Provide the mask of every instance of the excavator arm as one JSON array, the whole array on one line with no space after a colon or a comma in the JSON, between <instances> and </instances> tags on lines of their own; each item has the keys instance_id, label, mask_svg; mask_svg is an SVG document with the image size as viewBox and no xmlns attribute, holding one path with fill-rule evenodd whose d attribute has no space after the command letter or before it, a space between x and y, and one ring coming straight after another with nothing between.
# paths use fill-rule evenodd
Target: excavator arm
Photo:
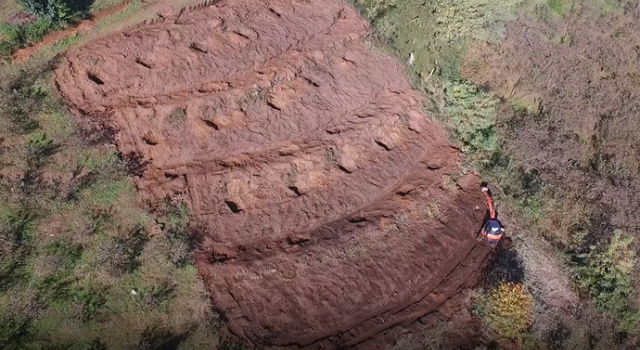
<instances>
[{"instance_id":1,"label":"excavator arm","mask_svg":"<svg viewBox=\"0 0 640 350\"><path fill-rule=\"evenodd\" d=\"M482 187L482 192L486 198L487 204L489 211L491 221L496 219L496 213L493 200L489 191L488 187Z\"/></svg>"}]
</instances>

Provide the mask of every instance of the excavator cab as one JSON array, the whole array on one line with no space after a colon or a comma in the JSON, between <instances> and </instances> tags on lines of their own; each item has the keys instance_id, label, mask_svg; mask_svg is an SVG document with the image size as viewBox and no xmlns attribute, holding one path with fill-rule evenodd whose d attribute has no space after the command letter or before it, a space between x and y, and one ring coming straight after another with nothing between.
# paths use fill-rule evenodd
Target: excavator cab
<instances>
[{"instance_id":1,"label":"excavator cab","mask_svg":"<svg viewBox=\"0 0 640 350\"><path fill-rule=\"evenodd\" d=\"M498 219L489 219L486 223L483 229L483 236L490 242L498 242L503 237L504 229Z\"/></svg>"}]
</instances>

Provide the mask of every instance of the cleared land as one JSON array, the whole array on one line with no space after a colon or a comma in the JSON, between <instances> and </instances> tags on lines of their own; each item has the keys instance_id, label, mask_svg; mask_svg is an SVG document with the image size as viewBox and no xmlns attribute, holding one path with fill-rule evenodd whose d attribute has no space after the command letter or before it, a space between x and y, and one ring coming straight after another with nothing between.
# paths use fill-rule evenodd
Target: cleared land
<instances>
[{"instance_id":1,"label":"cleared land","mask_svg":"<svg viewBox=\"0 0 640 350\"><path fill-rule=\"evenodd\" d=\"M66 62L57 70L57 81L64 96L87 122L101 121L118 132L116 142L122 154L138 153L148 165L136 183L147 198L183 197L196 220L206 224L196 262L216 305L228 320L232 331L255 344L317 348L336 346L386 346L381 341L362 343L399 325L411 323L431 313L466 286L473 285L490 247L475 239L485 212L475 176L461 178L457 184L450 179L458 173L459 152L449 144L443 132L420 111L420 94L414 91L393 59L376 52L364 41L369 27L352 8L340 1L325 1L322 5L282 0L265 4L247 1L227 1L103 38L68 53Z\"/></svg>"}]
</instances>

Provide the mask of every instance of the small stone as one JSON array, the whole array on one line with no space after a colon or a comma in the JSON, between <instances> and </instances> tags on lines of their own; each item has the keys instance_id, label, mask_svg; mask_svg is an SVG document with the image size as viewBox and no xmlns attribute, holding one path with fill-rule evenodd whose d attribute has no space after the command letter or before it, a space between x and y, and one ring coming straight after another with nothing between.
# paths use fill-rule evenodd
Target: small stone
<instances>
[{"instance_id":1,"label":"small stone","mask_svg":"<svg viewBox=\"0 0 640 350\"><path fill-rule=\"evenodd\" d=\"M338 164L339 168L348 173L352 173L358 169L358 165L356 161L359 154L357 150L353 147L349 145L344 145L341 149Z\"/></svg>"},{"instance_id":2,"label":"small stone","mask_svg":"<svg viewBox=\"0 0 640 350\"><path fill-rule=\"evenodd\" d=\"M161 139L155 132L151 131L150 131L143 135L143 139L145 142L146 143L150 145L156 145L160 143Z\"/></svg>"},{"instance_id":3,"label":"small stone","mask_svg":"<svg viewBox=\"0 0 640 350\"><path fill-rule=\"evenodd\" d=\"M338 166L343 170L348 173L352 173L358 169L358 167L356 163L352 158L343 156L340 160Z\"/></svg>"},{"instance_id":4,"label":"small stone","mask_svg":"<svg viewBox=\"0 0 640 350\"><path fill-rule=\"evenodd\" d=\"M408 120L409 130L419 133L423 130L421 123L424 117L418 112L414 110L408 113Z\"/></svg>"}]
</instances>

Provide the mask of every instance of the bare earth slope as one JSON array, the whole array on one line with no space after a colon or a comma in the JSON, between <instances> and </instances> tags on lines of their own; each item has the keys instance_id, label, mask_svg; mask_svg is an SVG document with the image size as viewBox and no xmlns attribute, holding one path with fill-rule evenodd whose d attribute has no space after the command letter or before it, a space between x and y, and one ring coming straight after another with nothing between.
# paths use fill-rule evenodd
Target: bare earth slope
<instances>
[{"instance_id":1,"label":"bare earth slope","mask_svg":"<svg viewBox=\"0 0 640 350\"><path fill-rule=\"evenodd\" d=\"M228 319L231 331L258 346L325 348L357 346L363 348L386 347L375 337L434 313L443 304L473 282L490 248L475 239L485 212L475 176L465 176L456 184L448 180L458 172L458 151L450 146L442 130L430 122L420 110L421 95L413 90L394 60L374 51L365 40L368 24L340 0L306 1L284 0L269 1L229 0L197 11L109 36L71 52L57 73L60 90L74 108L88 118L107 115L118 130L117 144L122 153L138 152L150 163L137 185L150 199L182 195L196 218L208 226L196 263L216 305Z\"/></svg>"}]
</instances>

